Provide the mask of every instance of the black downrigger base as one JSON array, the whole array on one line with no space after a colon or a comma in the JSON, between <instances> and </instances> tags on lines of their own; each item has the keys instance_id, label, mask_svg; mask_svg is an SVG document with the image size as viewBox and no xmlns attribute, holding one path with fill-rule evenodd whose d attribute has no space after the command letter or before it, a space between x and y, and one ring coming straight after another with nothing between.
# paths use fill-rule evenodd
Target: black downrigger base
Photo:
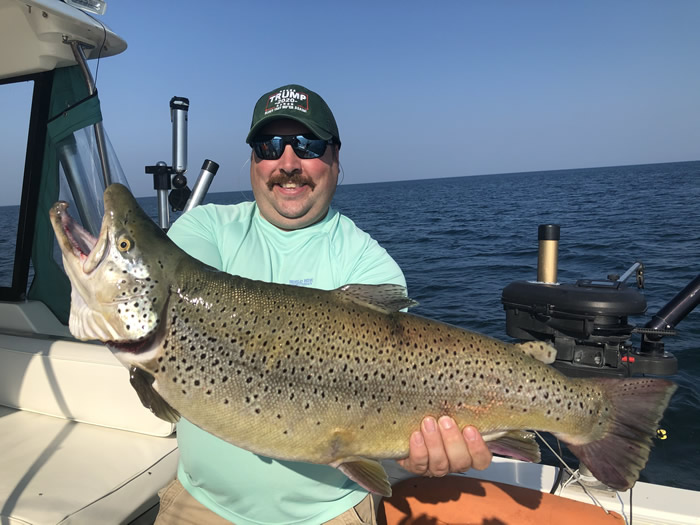
<instances>
[{"instance_id":1,"label":"black downrigger base","mask_svg":"<svg viewBox=\"0 0 700 525\"><path fill-rule=\"evenodd\" d=\"M604 280L581 279L572 284L556 283L559 225L548 224L539 226L538 281L516 281L505 287L502 293L502 301L506 314L506 331L509 336L522 340L539 340L548 342L557 348L557 358L553 365L568 376L628 376L646 374L667 376L677 372L677 361L674 355L665 350L662 337L675 334L674 327L700 303L700 274L665 306L643 327L637 327L629 323L629 317L643 315L647 308L646 298L638 289L644 285L643 265L637 262L621 276L613 275ZM641 334L641 342L636 346L630 341L634 334ZM636 288L627 286L626 280L635 275Z\"/></svg>"}]
</instances>

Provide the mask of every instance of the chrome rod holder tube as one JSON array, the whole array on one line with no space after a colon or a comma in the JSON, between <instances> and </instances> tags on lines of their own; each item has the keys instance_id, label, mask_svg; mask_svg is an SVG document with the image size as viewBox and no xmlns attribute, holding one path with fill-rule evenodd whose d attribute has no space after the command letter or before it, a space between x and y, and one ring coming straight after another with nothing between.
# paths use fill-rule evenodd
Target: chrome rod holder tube
<instances>
[{"instance_id":1,"label":"chrome rod holder tube","mask_svg":"<svg viewBox=\"0 0 700 525\"><path fill-rule=\"evenodd\" d=\"M105 188L111 184L113 180L110 169L103 126L101 120L93 125L98 154L103 176L103 182ZM76 61L80 67L84 77L88 90L89 95L94 95L96 91L95 84L92 75L88 66L86 57L84 53L83 48L86 44L70 39L69 43Z\"/></svg>"},{"instance_id":2,"label":"chrome rod holder tube","mask_svg":"<svg viewBox=\"0 0 700 525\"><path fill-rule=\"evenodd\" d=\"M216 162L206 159L203 164L199 175L195 184L191 195L184 209L185 213L200 204L203 200L207 193L211 183L218 170L219 166Z\"/></svg>"},{"instance_id":3,"label":"chrome rod holder tube","mask_svg":"<svg viewBox=\"0 0 700 525\"><path fill-rule=\"evenodd\" d=\"M171 118L172 126L172 170L173 174L184 174L187 170L187 156L188 136L187 132L188 120L189 100L184 97L172 97L170 101Z\"/></svg>"}]
</instances>

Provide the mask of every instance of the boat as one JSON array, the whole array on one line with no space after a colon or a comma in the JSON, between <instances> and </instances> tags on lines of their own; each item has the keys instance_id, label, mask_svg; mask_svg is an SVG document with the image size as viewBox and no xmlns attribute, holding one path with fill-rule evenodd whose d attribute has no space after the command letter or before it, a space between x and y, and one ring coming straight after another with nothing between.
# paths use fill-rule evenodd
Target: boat
<instances>
[{"instance_id":1,"label":"boat","mask_svg":"<svg viewBox=\"0 0 700 525\"><path fill-rule=\"evenodd\" d=\"M157 511L158 491L175 477L178 455L173 425L158 419L142 405L129 383L129 374L103 345L78 342L72 337L66 325L71 288L53 252L53 237L46 213L53 201L68 194L84 225L94 232L101 220L101 195L106 183L125 180L102 125L97 95L86 60L107 59L126 50L126 42L97 19L70 4L54 0L1 0L0 5L0 91L15 98L3 118L3 125L24 132L25 151L7 151L21 160L16 171L3 173L13 184L21 180L21 190L16 190L17 220L1 237L11 248L12 274L0 289L0 485L0 522L13 524L124 523L153 523ZM10 170L12 159L4 158L4 163Z\"/></svg>"},{"instance_id":2,"label":"boat","mask_svg":"<svg viewBox=\"0 0 700 525\"><path fill-rule=\"evenodd\" d=\"M15 151L20 167L4 176L18 182L16 219L0 237L13 269L8 281L0 284L0 522L12 524L126 523L137 525L153 523L158 510L158 491L175 477L178 455L173 425L157 418L143 406L129 381L129 373L104 345L75 341L67 327L71 288L54 250L54 237L46 212L56 199L68 200L85 228L96 234L102 219L102 190L113 181L129 185L111 148L100 113L99 100L88 61L106 60L127 50L125 42L99 19L106 3L100 0L0 0L0 89L4 95L18 98L10 116L5 114L2 125L25 131L23 146ZM700 523L700 500L694 491L640 482L624 494L604 488L584 472L496 457L488 470L438 479L408 478L397 466L388 473L396 482L392 498L381 502L380 519L387 523L590 523L681 524ZM590 299L582 298L560 310L546 312L552 324L543 323L542 307L558 303L547 294L567 289L552 279L551 244L544 238L543 274L535 283L515 283L504 291L508 335L524 339L540 337L557 338L566 350L558 365L578 373L616 373L656 363L667 376L676 364L660 342L669 323L666 317L647 330L648 353L632 355L627 341L632 331L626 315L641 307L624 282L641 274L639 265L616 279L578 284L578 289L596 290L625 296L624 308L602 317L616 319L606 334L624 349L610 358L611 346L598 340L578 346L567 339L573 318L586 325ZM149 167L157 189L160 226L168 227L168 205L188 209L201 200L218 166L207 160L191 193L182 177L186 160L186 98L171 99L174 150L172 167L162 163ZM683 298L669 303L674 312L691 310L687 289ZM553 225L544 225L545 238L553 232ZM585 311L571 313L583 304ZM534 292L541 302L530 300Z\"/></svg>"}]
</instances>

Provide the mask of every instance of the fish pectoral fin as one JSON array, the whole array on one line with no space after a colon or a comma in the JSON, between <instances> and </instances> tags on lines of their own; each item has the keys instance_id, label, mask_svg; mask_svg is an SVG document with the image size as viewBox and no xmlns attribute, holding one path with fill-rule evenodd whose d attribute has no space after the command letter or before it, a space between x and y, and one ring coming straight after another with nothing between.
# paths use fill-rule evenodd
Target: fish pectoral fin
<instances>
[{"instance_id":1,"label":"fish pectoral fin","mask_svg":"<svg viewBox=\"0 0 700 525\"><path fill-rule=\"evenodd\" d=\"M393 284L372 285L358 284L347 284L332 291L339 298L344 301L348 301L387 314L417 305L418 303L407 296L405 287Z\"/></svg>"},{"instance_id":2,"label":"fish pectoral fin","mask_svg":"<svg viewBox=\"0 0 700 525\"><path fill-rule=\"evenodd\" d=\"M512 345L516 348L526 354L546 364L550 364L555 361L557 353L557 349L552 345L548 343L540 341L526 341L528 342L519 343Z\"/></svg>"},{"instance_id":3,"label":"fish pectoral fin","mask_svg":"<svg viewBox=\"0 0 700 525\"><path fill-rule=\"evenodd\" d=\"M535 440L535 436L533 433L521 430L511 430L495 436L484 435L484 439L489 449L493 453L510 457L524 461L539 463L541 459L539 446Z\"/></svg>"},{"instance_id":4,"label":"fish pectoral fin","mask_svg":"<svg viewBox=\"0 0 700 525\"><path fill-rule=\"evenodd\" d=\"M131 384L136 391L142 404L153 412L159 418L171 423L176 423L180 418L180 413L168 404L153 387L154 377L145 371L132 365L129 370L130 372L130 380Z\"/></svg>"},{"instance_id":5,"label":"fish pectoral fin","mask_svg":"<svg viewBox=\"0 0 700 525\"><path fill-rule=\"evenodd\" d=\"M349 457L338 460L330 465L337 468L347 476L368 491L387 497L391 496L392 492L386 471L378 461L373 460L361 457Z\"/></svg>"}]
</instances>

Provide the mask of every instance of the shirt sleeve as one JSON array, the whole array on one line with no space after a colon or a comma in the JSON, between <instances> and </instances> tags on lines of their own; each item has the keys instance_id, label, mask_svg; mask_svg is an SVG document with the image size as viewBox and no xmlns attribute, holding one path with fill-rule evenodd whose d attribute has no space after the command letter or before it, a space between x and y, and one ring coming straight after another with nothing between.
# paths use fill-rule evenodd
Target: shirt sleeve
<instances>
[{"instance_id":1,"label":"shirt sleeve","mask_svg":"<svg viewBox=\"0 0 700 525\"><path fill-rule=\"evenodd\" d=\"M351 271L347 284L397 284L406 287L406 281L403 273L398 265L385 249L379 245L377 241L368 236L368 240L362 254L357 260Z\"/></svg>"},{"instance_id":2,"label":"shirt sleeve","mask_svg":"<svg viewBox=\"0 0 700 525\"><path fill-rule=\"evenodd\" d=\"M215 235L217 228L211 214L206 206L199 206L178 218L168 231L168 236L182 249L193 257L208 265L221 270L223 265L221 255Z\"/></svg>"}]
</instances>

